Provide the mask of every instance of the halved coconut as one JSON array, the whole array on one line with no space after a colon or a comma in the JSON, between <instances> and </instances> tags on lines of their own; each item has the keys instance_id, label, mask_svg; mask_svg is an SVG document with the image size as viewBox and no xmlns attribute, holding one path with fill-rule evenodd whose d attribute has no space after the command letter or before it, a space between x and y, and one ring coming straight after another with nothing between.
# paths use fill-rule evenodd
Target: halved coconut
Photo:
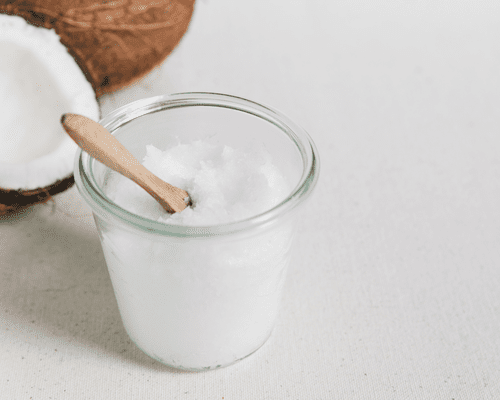
<instances>
[{"instance_id":1,"label":"halved coconut","mask_svg":"<svg viewBox=\"0 0 500 400\"><path fill-rule=\"evenodd\" d=\"M60 123L61 114L68 112L77 113L98 121L100 116L95 92L74 59L60 42L59 37L54 31L29 25L21 17L4 15L0 16L0 215L7 214L47 200L53 195L70 187L74 182L72 171L77 146L64 131Z\"/></svg>"},{"instance_id":2,"label":"halved coconut","mask_svg":"<svg viewBox=\"0 0 500 400\"><path fill-rule=\"evenodd\" d=\"M187 29L194 9L194 0L77 0L26 0L20 1L0 0L0 13L20 16L33 25L54 29L93 87L98 96L115 91L131 84L148 73L161 63L173 50L179 42Z\"/></svg>"}]
</instances>

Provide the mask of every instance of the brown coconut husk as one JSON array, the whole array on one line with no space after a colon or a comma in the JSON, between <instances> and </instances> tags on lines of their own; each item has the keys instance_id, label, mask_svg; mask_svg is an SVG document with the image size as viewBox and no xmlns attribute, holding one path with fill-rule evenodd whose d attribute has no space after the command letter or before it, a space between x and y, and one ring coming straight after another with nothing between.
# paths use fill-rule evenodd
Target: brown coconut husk
<instances>
[{"instance_id":1,"label":"brown coconut husk","mask_svg":"<svg viewBox=\"0 0 500 400\"><path fill-rule=\"evenodd\" d=\"M173 50L187 30L194 7L194 0L118 0L106 2L98 0L23 0L0 0L0 13L21 16L30 24L54 29L91 84L97 96L114 91L130 84L148 73L162 62Z\"/></svg>"},{"instance_id":2,"label":"brown coconut husk","mask_svg":"<svg viewBox=\"0 0 500 400\"><path fill-rule=\"evenodd\" d=\"M66 190L72 187L75 182L73 174L46 187L32 190L13 190L0 188L0 220L4 217L8 217L21 212L26 209L36 204L44 203L52 199L53 196Z\"/></svg>"}]
</instances>

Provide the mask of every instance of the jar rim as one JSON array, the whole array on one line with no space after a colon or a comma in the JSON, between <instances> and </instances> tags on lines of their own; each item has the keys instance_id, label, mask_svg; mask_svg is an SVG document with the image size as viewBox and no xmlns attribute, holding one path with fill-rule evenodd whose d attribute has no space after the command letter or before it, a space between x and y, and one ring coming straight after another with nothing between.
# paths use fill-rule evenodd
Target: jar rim
<instances>
[{"instance_id":1,"label":"jar rim","mask_svg":"<svg viewBox=\"0 0 500 400\"><path fill-rule=\"evenodd\" d=\"M179 107L202 106L221 107L246 112L273 124L283 131L293 141L300 153L303 163L302 174L296 186L286 198L274 207L252 217L224 224L197 226L178 225L155 221L129 212L112 201L100 188L93 174L92 166L95 160L90 155L79 148L75 156L74 171L75 183L79 192L92 209L94 213L101 217L108 218L112 216L125 224L143 231L167 236L184 237L206 237L223 235L267 225L277 218L295 208L309 196L316 185L319 175L319 161L317 148L312 139L307 132L282 113L270 107L239 97L225 94L204 92L187 92L161 95L139 100L129 103L114 110L99 121L105 128L113 134L116 129L137 118L151 113Z\"/></svg>"}]
</instances>

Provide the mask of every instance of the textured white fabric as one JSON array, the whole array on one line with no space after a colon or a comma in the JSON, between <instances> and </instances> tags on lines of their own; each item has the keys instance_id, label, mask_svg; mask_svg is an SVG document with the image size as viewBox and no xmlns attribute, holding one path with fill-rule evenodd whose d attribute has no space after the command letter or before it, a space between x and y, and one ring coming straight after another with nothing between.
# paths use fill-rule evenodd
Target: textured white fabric
<instances>
[{"instance_id":1,"label":"textured white fabric","mask_svg":"<svg viewBox=\"0 0 500 400\"><path fill-rule=\"evenodd\" d=\"M24 218L0 221L0 399L371 399L495 400L500 398L500 92L500 3L496 1L336 1L198 0L192 23L183 41L164 65L135 86L100 100L103 114L132 100L166 92L208 91L232 94L267 104L288 114L311 134L321 153L321 176L315 195L303 211L297 248L287 279L282 309L272 337L256 354L231 367L203 373L174 372L147 357L132 344L123 329L92 218L74 188L56 197L56 204L39 206Z\"/></svg>"}]
</instances>

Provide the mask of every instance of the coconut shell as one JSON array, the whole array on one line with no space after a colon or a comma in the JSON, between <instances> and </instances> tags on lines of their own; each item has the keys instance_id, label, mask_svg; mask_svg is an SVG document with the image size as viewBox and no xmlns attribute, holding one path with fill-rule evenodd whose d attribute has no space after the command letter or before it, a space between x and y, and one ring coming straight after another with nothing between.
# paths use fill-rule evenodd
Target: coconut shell
<instances>
[{"instance_id":1,"label":"coconut shell","mask_svg":"<svg viewBox=\"0 0 500 400\"><path fill-rule=\"evenodd\" d=\"M32 190L12 190L0 188L0 217L6 217L20 212L33 205L46 202L52 198L53 196L70 188L74 183L74 177L72 174L71 176L64 178L45 188L39 188Z\"/></svg>"},{"instance_id":2,"label":"coconut shell","mask_svg":"<svg viewBox=\"0 0 500 400\"><path fill-rule=\"evenodd\" d=\"M149 72L163 61L172 51L187 30L194 7L194 0L116 0L112 1L92 0L0 0L0 13L20 16L33 25L54 29L91 84L97 96L119 89L132 83Z\"/></svg>"}]
</instances>

